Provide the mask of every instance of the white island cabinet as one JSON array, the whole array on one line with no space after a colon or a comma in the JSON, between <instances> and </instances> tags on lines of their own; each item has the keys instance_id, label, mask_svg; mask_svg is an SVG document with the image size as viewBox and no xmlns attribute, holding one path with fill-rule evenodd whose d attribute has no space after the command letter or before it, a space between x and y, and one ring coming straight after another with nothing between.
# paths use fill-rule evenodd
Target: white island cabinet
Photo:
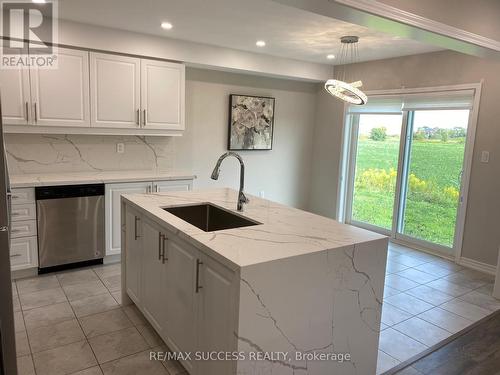
<instances>
[{"instance_id":1,"label":"white island cabinet","mask_svg":"<svg viewBox=\"0 0 500 375\"><path fill-rule=\"evenodd\" d=\"M120 213L120 198L122 194L149 193L167 191L184 191L192 189L192 180L181 179L181 180L149 181L119 183L105 184L105 210L106 256L120 254L121 248Z\"/></svg>"},{"instance_id":2,"label":"white island cabinet","mask_svg":"<svg viewBox=\"0 0 500 375\"><path fill-rule=\"evenodd\" d=\"M279 374L304 374L313 375L336 374L374 374L376 369L383 289L388 240L383 236L302 211L252 196L243 214L235 210L238 192L228 189L122 196L123 242L122 262L123 304L135 303L172 352L191 352L191 360L180 360L190 375ZM208 202L228 212L251 220L256 225L207 232L165 211L165 207L206 204ZM236 360L216 360L213 355L230 355L241 352ZM198 355L211 355L212 360L197 360ZM323 360L312 360L308 355L323 356Z\"/></svg>"}]
</instances>

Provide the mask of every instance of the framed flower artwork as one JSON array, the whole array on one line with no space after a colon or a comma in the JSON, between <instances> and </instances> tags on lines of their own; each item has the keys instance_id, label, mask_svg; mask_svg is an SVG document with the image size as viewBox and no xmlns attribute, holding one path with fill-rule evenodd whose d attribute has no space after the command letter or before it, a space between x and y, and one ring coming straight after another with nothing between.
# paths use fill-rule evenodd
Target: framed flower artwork
<instances>
[{"instance_id":1,"label":"framed flower artwork","mask_svg":"<svg viewBox=\"0 0 500 375\"><path fill-rule=\"evenodd\" d=\"M275 104L275 98L269 97L242 95L231 94L229 100L229 120L228 143L228 150L272 150L274 124Z\"/></svg>"}]
</instances>

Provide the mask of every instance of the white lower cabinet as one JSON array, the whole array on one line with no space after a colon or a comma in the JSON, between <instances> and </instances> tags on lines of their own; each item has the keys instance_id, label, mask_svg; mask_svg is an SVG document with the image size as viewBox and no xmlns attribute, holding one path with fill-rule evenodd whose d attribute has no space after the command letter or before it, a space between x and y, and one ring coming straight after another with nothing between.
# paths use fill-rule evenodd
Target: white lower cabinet
<instances>
[{"instance_id":1,"label":"white lower cabinet","mask_svg":"<svg viewBox=\"0 0 500 375\"><path fill-rule=\"evenodd\" d=\"M33 235L32 237L28 237L12 238L10 245L10 257L11 267L12 271L34 267L38 265L37 237Z\"/></svg>"},{"instance_id":2,"label":"white lower cabinet","mask_svg":"<svg viewBox=\"0 0 500 375\"><path fill-rule=\"evenodd\" d=\"M125 259L124 259L127 271L125 276L126 290L129 297L133 300L135 304L140 305L141 301L141 285L142 263L142 226L141 217L138 212L128 208L125 214L125 225L126 229L125 234L125 240L127 245L127 249Z\"/></svg>"},{"instance_id":3,"label":"white lower cabinet","mask_svg":"<svg viewBox=\"0 0 500 375\"><path fill-rule=\"evenodd\" d=\"M126 245L125 249L126 269L126 289L128 294L172 351L181 352L192 352L235 351L237 347L235 337L238 309L238 292L239 279L234 272L189 244L185 242L159 224L147 218L139 218L142 248L138 250L134 234L136 212L126 205ZM191 375L232 375L235 370L235 363L230 361L181 361ZM140 274L141 294L140 299L130 293L138 283L136 274ZM136 261L128 261L135 258L139 253L142 264ZM128 286L129 280L133 285Z\"/></svg>"},{"instance_id":4,"label":"white lower cabinet","mask_svg":"<svg viewBox=\"0 0 500 375\"><path fill-rule=\"evenodd\" d=\"M141 194L154 192L191 190L192 186L192 180L170 180L166 181L151 181L133 182L105 184L105 214L106 256L120 254L121 250L121 226L120 222L121 198L121 194L133 194L137 193Z\"/></svg>"}]
</instances>

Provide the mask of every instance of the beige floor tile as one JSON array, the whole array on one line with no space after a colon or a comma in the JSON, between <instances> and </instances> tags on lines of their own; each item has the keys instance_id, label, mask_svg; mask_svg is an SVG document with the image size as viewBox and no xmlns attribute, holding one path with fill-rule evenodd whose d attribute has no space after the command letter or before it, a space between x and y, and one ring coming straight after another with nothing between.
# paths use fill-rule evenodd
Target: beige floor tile
<instances>
[{"instance_id":1,"label":"beige floor tile","mask_svg":"<svg viewBox=\"0 0 500 375\"><path fill-rule=\"evenodd\" d=\"M59 281L62 286L66 286L74 284L79 284L91 281L99 280L97 276L92 269L84 269L82 270L73 270L58 274L57 277Z\"/></svg>"},{"instance_id":2,"label":"beige floor tile","mask_svg":"<svg viewBox=\"0 0 500 375\"><path fill-rule=\"evenodd\" d=\"M119 291L111 292L111 294L118 304L121 305L122 303L122 292L120 289Z\"/></svg>"},{"instance_id":3,"label":"beige floor tile","mask_svg":"<svg viewBox=\"0 0 500 375\"><path fill-rule=\"evenodd\" d=\"M52 289L60 287L60 285L55 275L49 275L47 276L39 276L32 278L19 280L16 282L19 294L31 293L39 291L48 289Z\"/></svg>"},{"instance_id":4,"label":"beige floor tile","mask_svg":"<svg viewBox=\"0 0 500 375\"><path fill-rule=\"evenodd\" d=\"M48 289L30 293L22 294L19 295L20 300L22 309L25 310L61 303L67 301L66 297L61 287L52 289Z\"/></svg>"},{"instance_id":5,"label":"beige floor tile","mask_svg":"<svg viewBox=\"0 0 500 375\"><path fill-rule=\"evenodd\" d=\"M21 307L19 297L16 293L16 295L13 295L13 306L14 312L21 311Z\"/></svg>"},{"instance_id":6,"label":"beige floor tile","mask_svg":"<svg viewBox=\"0 0 500 375\"><path fill-rule=\"evenodd\" d=\"M164 345L163 341L153 328L148 322L147 324L141 325L137 325L136 327L139 331L145 340L151 348L162 345Z\"/></svg>"},{"instance_id":7,"label":"beige floor tile","mask_svg":"<svg viewBox=\"0 0 500 375\"><path fill-rule=\"evenodd\" d=\"M78 322L76 319L71 319L51 325L28 330L28 335L31 346L32 352L35 353L42 351L51 349L79 341L84 340L85 336L82 331Z\"/></svg>"},{"instance_id":8,"label":"beige floor tile","mask_svg":"<svg viewBox=\"0 0 500 375\"><path fill-rule=\"evenodd\" d=\"M420 284L399 275L395 274L391 274L386 276L385 281L385 285L397 290L402 291L403 291L419 286Z\"/></svg>"},{"instance_id":9,"label":"beige floor tile","mask_svg":"<svg viewBox=\"0 0 500 375\"><path fill-rule=\"evenodd\" d=\"M439 267L447 269L454 272L457 272L464 269L464 267L457 264L455 262L444 259L438 259L428 264L436 265L440 266Z\"/></svg>"},{"instance_id":10,"label":"beige floor tile","mask_svg":"<svg viewBox=\"0 0 500 375\"><path fill-rule=\"evenodd\" d=\"M465 301L491 311L495 311L500 309L500 300L498 300L493 297L475 290L459 297L458 298Z\"/></svg>"},{"instance_id":11,"label":"beige floor tile","mask_svg":"<svg viewBox=\"0 0 500 375\"><path fill-rule=\"evenodd\" d=\"M419 259L411 256L409 255L401 255L393 259L396 262L405 265L409 267L414 267L430 262L427 260Z\"/></svg>"},{"instance_id":12,"label":"beige floor tile","mask_svg":"<svg viewBox=\"0 0 500 375\"><path fill-rule=\"evenodd\" d=\"M72 301L89 297L101 294L104 294L108 292L106 288L100 280L95 280L77 284L71 284L63 287L64 292L66 295L69 301Z\"/></svg>"},{"instance_id":13,"label":"beige floor tile","mask_svg":"<svg viewBox=\"0 0 500 375\"><path fill-rule=\"evenodd\" d=\"M436 308L429 310L418 315L418 317L444 329L454 334L460 331L473 323L471 321L446 310L436 307Z\"/></svg>"},{"instance_id":14,"label":"beige floor tile","mask_svg":"<svg viewBox=\"0 0 500 375\"><path fill-rule=\"evenodd\" d=\"M433 305L437 306L450 300L454 298L454 297L425 285L421 285L421 286L408 290L405 293L415 297Z\"/></svg>"},{"instance_id":15,"label":"beige floor tile","mask_svg":"<svg viewBox=\"0 0 500 375\"><path fill-rule=\"evenodd\" d=\"M451 274L455 272L457 272L453 270L448 268L442 267L438 264L434 262L430 262L432 263L426 263L422 265L415 267L415 269L429 274L438 277L443 277Z\"/></svg>"},{"instance_id":16,"label":"beige floor tile","mask_svg":"<svg viewBox=\"0 0 500 375\"><path fill-rule=\"evenodd\" d=\"M112 292L116 291L121 290L121 276L119 273L118 275L114 275L106 277L103 277L102 280L107 289Z\"/></svg>"},{"instance_id":17,"label":"beige floor tile","mask_svg":"<svg viewBox=\"0 0 500 375\"><path fill-rule=\"evenodd\" d=\"M443 304L440 307L446 310L470 320L475 321L479 320L488 315L491 314L491 311L462 300L458 299L454 299Z\"/></svg>"},{"instance_id":18,"label":"beige floor tile","mask_svg":"<svg viewBox=\"0 0 500 375\"><path fill-rule=\"evenodd\" d=\"M146 319L136 306L134 304L123 307L124 312L125 312L134 325L142 325L147 323Z\"/></svg>"},{"instance_id":19,"label":"beige floor tile","mask_svg":"<svg viewBox=\"0 0 500 375\"><path fill-rule=\"evenodd\" d=\"M475 277L471 274L463 273L465 271L461 271L444 277L443 279L466 288L473 289L479 288L479 287L483 286L489 282L489 280L479 277Z\"/></svg>"},{"instance_id":20,"label":"beige floor tile","mask_svg":"<svg viewBox=\"0 0 500 375\"><path fill-rule=\"evenodd\" d=\"M89 337L89 342L100 364L107 362L123 357L143 351L149 348L149 346L134 326L123 330L90 338Z\"/></svg>"},{"instance_id":21,"label":"beige floor tile","mask_svg":"<svg viewBox=\"0 0 500 375\"><path fill-rule=\"evenodd\" d=\"M186 371L179 361L171 360L164 360L160 362L162 363L162 364L166 369L169 374L170 375L183 375L188 373ZM158 346L151 349L152 352L171 352L167 346L165 345L160 345L162 346Z\"/></svg>"},{"instance_id":22,"label":"beige floor tile","mask_svg":"<svg viewBox=\"0 0 500 375\"><path fill-rule=\"evenodd\" d=\"M405 270L404 270L397 273L397 275L399 275L406 278L416 282L420 284L424 284L435 280L439 278L439 276L429 274L418 270L414 268L410 268Z\"/></svg>"},{"instance_id":23,"label":"beige floor tile","mask_svg":"<svg viewBox=\"0 0 500 375\"><path fill-rule=\"evenodd\" d=\"M30 330L39 327L51 325L64 321L69 320L74 318L75 316L71 307L68 302L63 302L63 303L46 306L26 311L24 313L25 320L27 329Z\"/></svg>"},{"instance_id":24,"label":"beige floor tile","mask_svg":"<svg viewBox=\"0 0 500 375\"><path fill-rule=\"evenodd\" d=\"M114 310L87 316L80 318L80 323L87 337L91 337L116 331L131 327L134 325L121 309L114 309Z\"/></svg>"},{"instance_id":25,"label":"beige floor tile","mask_svg":"<svg viewBox=\"0 0 500 375\"><path fill-rule=\"evenodd\" d=\"M390 287L386 285L384 287L384 298L391 297L389 296L395 295L400 293L402 292L398 290Z\"/></svg>"},{"instance_id":26,"label":"beige floor tile","mask_svg":"<svg viewBox=\"0 0 500 375\"><path fill-rule=\"evenodd\" d=\"M106 363L101 366L104 374L105 375L170 375L159 361L152 361L149 357L149 350L140 353L122 358L118 360Z\"/></svg>"},{"instance_id":27,"label":"beige floor tile","mask_svg":"<svg viewBox=\"0 0 500 375\"><path fill-rule=\"evenodd\" d=\"M388 328L380 333L379 349L394 358L402 362L425 350L427 347L419 342L407 336L392 328Z\"/></svg>"},{"instance_id":28,"label":"beige floor tile","mask_svg":"<svg viewBox=\"0 0 500 375\"><path fill-rule=\"evenodd\" d=\"M388 274L400 272L409 268L409 267L402 264L394 261L388 260L386 267L386 274Z\"/></svg>"},{"instance_id":29,"label":"beige floor tile","mask_svg":"<svg viewBox=\"0 0 500 375\"><path fill-rule=\"evenodd\" d=\"M103 278L121 274L121 263L116 263L112 264L97 266L93 268L94 272L98 275L99 278Z\"/></svg>"},{"instance_id":30,"label":"beige floor tile","mask_svg":"<svg viewBox=\"0 0 500 375\"><path fill-rule=\"evenodd\" d=\"M14 313L14 320L15 330L16 334L18 332L25 331L26 329L22 311L17 311L15 312Z\"/></svg>"},{"instance_id":31,"label":"beige floor tile","mask_svg":"<svg viewBox=\"0 0 500 375\"><path fill-rule=\"evenodd\" d=\"M17 359L18 375L35 375L35 373L32 356L30 355L24 355L26 356L18 357Z\"/></svg>"},{"instance_id":32,"label":"beige floor tile","mask_svg":"<svg viewBox=\"0 0 500 375\"><path fill-rule=\"evenodd\" d=\"M392 327L394 329L412 338L429 347L434 345L442 341L451 336L451 333L436 326L428 322L417 317L413 317Z\"/></svg>"},{"instance_id":33,"label":"beige floor tile","mask_svg":"<svg viewBox=\"0 0 500 375\"><path fill-rule=\"evenodd\" d=\"M102 294L81 299L72 301L69 302L74 310L77 317L81 317L98 313L111 310L120 307L108 291L106 294Z\"/></svg>"},{"instance_id":34,"label":"beige floor tile","mask_svg":"<svg viewBox=\"0 0 500 375\"><path fill-rule=\"evenodd\" d=\"M379 375L398 365L400 361L379 350L378 353L376 374Z\"/></svg>"},{"instance_id":35,"label":"beige floor tile","mask_svg":"<svg viewBox=\"0 0 500 375\"><path fill-rule=\"evenodd\" d=\"M383 303L382 310L382 315L381 322L389 326L399 323L412 317L412 314L401 310L387 303Z\"/></svg>"},{"instance_id":36,"label":"beige floor tile","mask_svg":"<svg viewBox=\"0 0 500 375\"><path fill-rule=\"evenodd\" d=\"M13 296L18 295L17 284L16 286L16 281L12 281L11 283L11 287L12 293Z\"/></svg>"},{"instance_id":37,"label":"beige floor tile","mask_svg":"<svg viewBox=\"0 0 500 375\"><path fill-rule=\"evenodd\" d=\"M27 355L31 353L27 335L26 331L20 331L22 332L17 332L15 335L16 349L16 354L18 357Z\"/></svg>"},{"instance_id":38,"label":"beige floor tile","mask_svg":"<svg viewBox=\"0 0 500 375\"><path fill-rule=\"evenodd\" d=\"M432 288L455 297L465 294L473 290L457 284L455 284L442 278L426 284L428 286Z\"/></svg>"},{"instance_id":39,"label":"beige floor tile","mask_svg":"<svg viewBox=\"0 0 500 375\"><path fill-rule=\"evenodd\" d=\"M492 296L494 287L494 285L493 283L489 283L475 290L477 291L477 292L485 294L489 296Z\"/></svg>"},{"instance_id":40,"label":"beige floor tile","mask_svg":"<svg viewBox=\"0 0 500 375\"><path fill-rule=\"evenodd\" d=\"M425 311L433 308L435 306L428 303L410 295L405 293L401 293L396 295L389 297L384 300L384 304L388 303L394 306L399 309L411 314L418 314Z\"/></svg>"},{"instance_id":41,"label":"beige floor tile","mask_svg":"<svg viewBox=\"0 0 500 375\"><path fill-rule=\"evenodd\" d=\"M34 362L37 375L57 375L70 374L97 365L97 363L89 344L85 341L78 342L66 345L49 350L34 354L33 355Z\"/></svg>"},{"instance_id":42,"label":"beige floor tile","mask_svg":"<svg viewBox=\"0 0 500 375\"><path fill-rule=\"evenodd\" d=\"M93 367L70 374L72 375L101 375L103 374L99 366L95 366Z\"/></svg>"}]
</instances>

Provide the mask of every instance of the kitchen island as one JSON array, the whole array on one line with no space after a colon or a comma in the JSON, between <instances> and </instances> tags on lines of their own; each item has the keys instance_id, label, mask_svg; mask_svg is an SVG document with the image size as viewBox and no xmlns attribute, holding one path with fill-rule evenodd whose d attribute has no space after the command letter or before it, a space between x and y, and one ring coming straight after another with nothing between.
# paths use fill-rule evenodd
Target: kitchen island
<instances>
[{"instance_id":1,"label":"kitchen island","mask_svg":"<svg viewBox=\"0 0 500 375\"><path fill-rule=\"evenodd\" d=\"M256 374L375 374L388 239L383 236L300 210L252 196L243 213L235 211L238 192L228 188L200 191L126 195L122 196L122 287L124 303L134 302L172 351L187 353L181 361L191 375ZM223 216L234 217L233 223L241 227L220 230L229 224ZM208 218L215 222L214 227L203 228L202 222ZM209 213L202 219L199 208L207 209L207 204L211 205ZM179 205L185 209L171 209ZM182 220L182 212L189 212Z\"/></svg>"}]
</instances>

